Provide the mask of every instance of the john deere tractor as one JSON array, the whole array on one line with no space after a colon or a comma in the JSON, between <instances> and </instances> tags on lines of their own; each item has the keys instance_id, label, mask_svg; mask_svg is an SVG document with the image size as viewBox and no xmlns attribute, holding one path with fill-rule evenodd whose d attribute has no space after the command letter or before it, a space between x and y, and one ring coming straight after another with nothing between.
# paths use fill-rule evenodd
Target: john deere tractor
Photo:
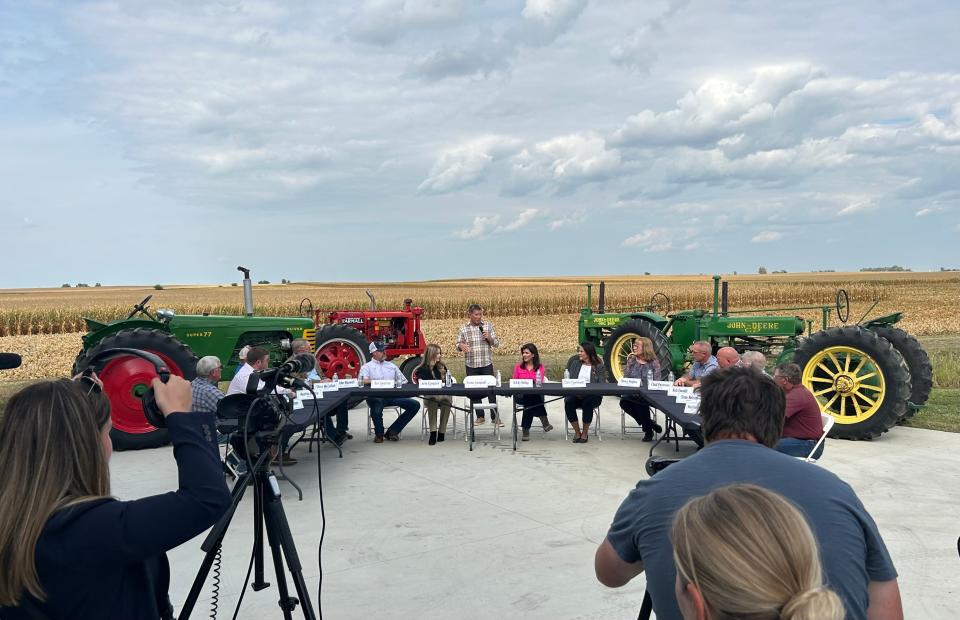
<instances>
[{"instance_id":1,"label":"john deere tractor","mask_svg":"<svg viewBox=\"0 0 960 620\"><path fill-rule=\"evenodd\" d=\"M856 324L849 324L849 298L844 290L838 291L835 305L749 310L740 310L733 316L727 310L727 283L714 275L713 310L692 309L671 313L670 300L662 293L655 294L648 306L622 309L613 312L605 311L605 285L601 282L598 311L592 311L592 286L588 284L587 307L581 310L579 321L579 341L590 341L596 345L614 381L621 377L634 340L641 336L651 339L665 379L672 372L679 376L687 365L687 349L695 340L709 341L715 351L722 346L732 346L742 353L751 349L763 352L772 365L794 361L802 369L802 382L815 395L823 412L836 418L830 436L849 439L873 439L915 413L928 399L932 386L932 367L926 352L915 338L895 326L902 318L901 312L864 320L877 304L873 304ZM821 326L815 332L813 321L778 313L818 309L822 315ZM834 314L841 325L831 326L831 318Z\"/></svg>"},{"instance_id":2,"label":"john deere tractor","mask_svg":"<svg viewBox=\"0 0 960 620\"><path fill-rule=\"evenodd\" d=\"M83 336L83 348L77 357L73 368L75 373L84 370L92 358L104 350L118 348L140 349L159 355L174 374L192 380L196 375L196 365L199 358L209 355L217 356L223 364L222 380L230 380L241 363L237 353L246 345L263 347L270 351L271 362L282 362L289 354L291 340L306 337L313 346L314 324L310 318L254 316L251 282L248 269L239 267L243 273L245 316L178 315L171 310L160 309L153 313L148 306L152 294L136 304L125 319L103 323L85 317L89 332ZM167 443L167 430L154 428L146 420L140 400L156 373L152 365L144 359L131 356L119 356L109 360L98 373L111 404L113 428L110 435L117 450L158 447Z\"/></svg>"}]
</instances>

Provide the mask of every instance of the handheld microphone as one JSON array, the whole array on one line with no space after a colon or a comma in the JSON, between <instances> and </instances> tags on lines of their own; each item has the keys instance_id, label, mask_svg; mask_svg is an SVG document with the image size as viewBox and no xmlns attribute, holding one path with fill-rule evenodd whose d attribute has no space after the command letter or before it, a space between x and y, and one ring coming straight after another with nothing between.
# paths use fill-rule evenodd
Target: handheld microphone
<instances>
[{"instance_id":1,"label":"handheld microphone","mask_svg":"<svg viewBox=\"0 0 960 620\"><path fill-rule=\"evenodd\" d=\"M12 369L20 367L22 362L22 358L19 354L11 353L0 353L0 370Z\"/></svg>"},{"instance_id":2,"label":"handheld microphone","mask_svg":"<svg viewBox=\"0 0 960 620\"><path fill-rule=\"evenodd\" d=\"M483 323L480 323L478 326L481 335L483 335L484 331Z\"/></svg>"}]
</instances>

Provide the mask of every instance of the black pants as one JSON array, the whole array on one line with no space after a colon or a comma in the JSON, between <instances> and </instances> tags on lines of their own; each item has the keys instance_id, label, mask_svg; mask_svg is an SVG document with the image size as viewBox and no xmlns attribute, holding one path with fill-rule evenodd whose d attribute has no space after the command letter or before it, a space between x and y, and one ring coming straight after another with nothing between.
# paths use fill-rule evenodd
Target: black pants
<instances>
[{"instance_id":1,"label":"black pants","mask_svg":"<svg viewBox=\"0 0 960 620\"><path fill-rule=\"evenodd\" d=\"M568 396L564 398L564 406L566 415L568 420L573 423L577 422L577 408L582 409L583 413L583 423L588 426L593 420L593 412L595 408L599 407L602 401L602 396L597 396Z\"/></svg>"},{"instance_id":2,"label":"black pants","mask_svg":"<svg viewBox=\"0 0 960 620\"><path fill-rule=\"evenodd\" d=\"M620 406L626 414L630 415L641 427L644 432L653 432L653 421L651 416L649 404L645 401L639 398L631 397L623 397L620 401Z\"/></svg>"},{"instance_id":3,"label":"black pants","mask_svg":"<svg viewBox=\"0 0 960 620\"><path fill-rule=\"evenodd\" d=\"M523 407L521 426L524 430L531 427L534 417L543 417L548 415L544 405L544 397L540 395L525 395L515 397L516 403Z\"/></svg>"},{"instance_id":4,"label":"black pants","mask_svg":"<svg viewBox=\"0 0 960 620\"><path fill-rule=\"evenodd\" d=\"M494 365L490 364L490 365L475 368L466 366L466 376L487 375L495 375ZM477 403L482 402L483 398L475 398L471 397L470 399L471 407ZM490 404L497 404L496 397L491 395L488 400ZM485 417L484 412L478 412L477 417L479 419Z\"/></svg>"}]
</instances>

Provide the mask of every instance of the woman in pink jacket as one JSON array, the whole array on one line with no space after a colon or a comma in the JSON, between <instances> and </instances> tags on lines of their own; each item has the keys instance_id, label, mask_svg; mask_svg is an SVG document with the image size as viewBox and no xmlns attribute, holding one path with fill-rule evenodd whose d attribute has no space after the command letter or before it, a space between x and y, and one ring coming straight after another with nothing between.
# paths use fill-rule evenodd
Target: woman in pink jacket
<instances>
[{"instance_id":1,"label":"woman in pink jacket","mask_svg":"<svg viewBox=\"0 0 960 620\"><path fill-rule=\"evenodd\" d=\"M524 395L516 397L518 404L523 407L521 426L522 430L522 441L529 441L529 434L533 418L538 416L545 432L552 430L553 426L549 423L542 395ZM532 379L536 385L546 379L546 370L540 361L538 349L533 343L527 343L520 348L521 360L515 367L513 374L513 379Z\"/></svg>"}]
</instances>

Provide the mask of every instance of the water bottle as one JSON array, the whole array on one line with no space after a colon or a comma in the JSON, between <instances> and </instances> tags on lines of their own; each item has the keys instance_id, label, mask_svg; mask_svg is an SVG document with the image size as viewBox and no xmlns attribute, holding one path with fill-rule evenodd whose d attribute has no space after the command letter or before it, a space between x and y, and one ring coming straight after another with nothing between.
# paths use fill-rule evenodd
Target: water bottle
<instances>
[{"instance_id":1,"label":"water bottle","mask_svg":"<svg viewBox=\"0 0 960 620\"><path fill-rule=\"evenodd\" d=\"M675 381L675 375L673 371L671 370L668 375L668 381L672 383Z\"/></svg>"},{"instance_id":2,"label":"water bottle","mask_svg":"<svg viewBox=\"0 0 960 620\"><path fill-rule=\"evenodd\" d=\"M453 384L452 376L449 370L446 371L445 379L445 383L446 387L451 387Z\"/></svg>"},{"instance_id":3,"label":"water bottle","mask_svg":"<svg viewBox=\"0 0 960 620\"><path fill-rule=\"evenodd\" d=\"M336 372L333 374L332 381L334 383L336 383L339 379L338 375Z\"/></svg>"},{"instance_id":4,"label":"water bottle","mask_svg":"<svg viewBox=\"0 0 960 620\"><path fill-rule=\"evenodd\" d=\"M570 379L570 374L569 369L565 369L564 372L563 379L568 380L566 379Z\"/></svg>"},{"instance_id":5,"label":"water bottle","mask_svg":"<svg viewBox=\"0 0 960 620\"><path fill-rule=\"evenodd\" d=\"M651 382L654 378L652 368L649 367L649 364L646 364L647 368L645 370L645 384L648 388Z\"/></svg>"},{"instance_id":6,"label":"water bottle","mask_svg":"<svg viewBox=\"0 0 960 620\"><path fill-rule=\"evenodd\" d=\"M499 387L501 386L501 371L497 369L496 376L496 386Z\"/></svg>"},{"instance_id":7,"label":"water bottle","mask_svg":"<svg viewBox=\"0 0 960 620\"><path fill-rule=\"evenodd\" d=\"M535 383L537 387L542 387L544 379L543 374L543 369L542 367L537 370Z\"/></svg>"}]
</instances>

